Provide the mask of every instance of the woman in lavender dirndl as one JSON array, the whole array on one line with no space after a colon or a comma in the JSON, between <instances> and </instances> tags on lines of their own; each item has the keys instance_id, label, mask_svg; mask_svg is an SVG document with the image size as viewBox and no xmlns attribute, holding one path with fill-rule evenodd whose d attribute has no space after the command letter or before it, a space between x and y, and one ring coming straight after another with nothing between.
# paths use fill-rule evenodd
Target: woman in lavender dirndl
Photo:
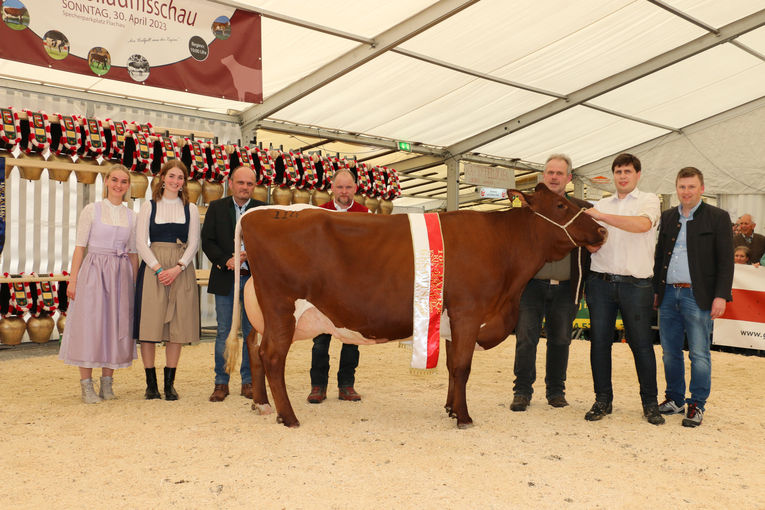
<instances>
[{"instance_id":1,"label":"woman in lavender dirndl","mask_svg":"<svg viewBox=\"0 0 765 510\"><path fill-rule=\"evenodd\" d=\"M163 164L156 178L158 185L154 187L151 200L142 205L137 217L137 250L142 260L138 272L136 291L134 334L140 345L141 356L145 370L147 388L145 399L161 399L157 383L155 364L156 344L165 343L164 392L166 400L178 400L178 395L174 387L175 376L182 345L199 342L199 308L198 289L194 267L194 258L200 245L200 219L196 205L189 202L186 182L189 172L180 160L174 159Z\"/></svg>"},{"instance_id":2,"label":"woman in lavender dirndl","mask_svg":"<svg viewBox=\"0 0 765 510\"><path fill-rule=\"evenodd\" d=\"M104 200L87 205L81 212L77 227L75 249L72 257L70 278L66 293L70 301L65 328L58 357L66 363L79 367L82 401L89 404L115 398L113 391L113 375L115 369L129 367L137 356L132 330L135 276L138 262L136 250L135 212L122 205L130 185L128 170L118 163L110 168L104 179ZM93 368L101 368L99 393L95 392L92 376Z\"/></svg>"}]
</instances>

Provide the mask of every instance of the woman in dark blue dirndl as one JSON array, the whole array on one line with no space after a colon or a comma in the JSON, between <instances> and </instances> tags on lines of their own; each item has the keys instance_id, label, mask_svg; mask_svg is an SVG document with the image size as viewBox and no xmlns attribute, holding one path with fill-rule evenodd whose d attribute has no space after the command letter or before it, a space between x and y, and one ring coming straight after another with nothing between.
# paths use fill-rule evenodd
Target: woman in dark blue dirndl
<instances>
[{"instance_id":1,"label":"woman in dark blue dirndl","mask_svg":"<svg viewBox=\"0 0 765 510\"><path fill-rule=\"evenodd\" d=\"M162 398L158 389L155 365L156 343L166 344L166 365L164 369L164 392L166 400L178 400L178 395L173 385L182 345L199 342L199 300L193 259L199 247L200 233L200 220L196 205L189 203L186 182L188 171L180 160L174 159L164 164L156 178L159 184L153 189L152 200L143 203L138 215L136 229L136 247L142 261L138 271L136 291L134 334L139 344L146 375L146 399Z\"/></svg>"}]
</instances>

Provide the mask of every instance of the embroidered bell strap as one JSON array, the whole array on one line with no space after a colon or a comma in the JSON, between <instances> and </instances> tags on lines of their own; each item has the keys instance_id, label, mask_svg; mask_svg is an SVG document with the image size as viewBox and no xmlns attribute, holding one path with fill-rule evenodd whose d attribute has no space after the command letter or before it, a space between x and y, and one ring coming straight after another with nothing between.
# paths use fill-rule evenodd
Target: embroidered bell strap
<instances>
[{"instance_id":1,"label":"embroidered bell strap","mask_svg":"<svg viewBox=\"0 0 765 510\"><path fill-rule=\"evenodd\" d=\"M10 292L11 296L9 306L9 314L22 315L30 310L32 306L32 299L30 287L28 283L20 282L15 282L10 284ZM4 277L21 278L24 273L21 273L17 275L10 275L6 272Z\"/></svg>"},{"instance_id":2,"label":"embroidered bell strap","mask_svg":"<svg viewBox=\"0 0 765 510\"><path fill-rule=\"evenodd\" d=\"M197 140L192 140L189 138L184 138L185 142L189 147L191 155L191 168L189 168L190 174L190 178L195 179L202 178L208 169L205 148L205 144Z\"/></svg>"},{"instance_id":3,"label":"embroidered bell strap","mask_svg":"<svg viewBox=\"0 0 765 510\"><path fill-rule=\"evenodd\" d=\"M18 113L13 110L13 108L1 108L0 112L2 119L2 131L0 131L0 138L7 149L11 150L21 142L21 133L20 122L18 117Z\"/></svg>"},{"instance_id":4,"label":"embroidered bell strap","mask_svg":"<svg viewBox=\"0 0 765 510\"><path fill-rule=\"evenodd\" d=\"M261 185L272 185L275 181L276 174L274 162L268 150L257 148L255 149L261 169L259 177L256 184Z\"/></svg>"},{"instance_id":5,"label":"embroidered bell strap","mask_svg":"<svg viewBox=\"0 0 765 510\"><path fill-rule=\"evenodd\" d=\"M281 152L273 158L277 161L280 156L284 165L284 170L283 181L279 186L289 188L289 187L298 183L299 179L298 169L296 161L296 156L291 152Z\"/></svg>"},{"instance_id":6,"label":"embroidered bell strap","mask_svg":"<svg viewBox=\"0 0 765 510\"><path fill-rule=\"evenodd\" d=\"M385 176L384 172L382 168L378 166L375 166L371 168L370 172L373 178L372 191L372 195L375 197L383 197L385 190Z\"/></svg>"},{"instance_id":7,"label":"embroidered bell strap","mask_svg":"<svg viewBox=\"0 0 765 510\"><path fill-rule=\"evenodd\" d=\"M79 119L75 116L66 116L57 114L61 128L61 137L57 154L66 153L70 155L74 155L79 150L80 140L78 133L79 129Z\"/></svg>"},{"instance_id":8,"label":"embroidered bell strap","mask_svg":"<svg viewBox=\"0 0 765 510\"><path fill-rule=\"evenodd\" d=\"M220 182L228 177L230 170L230 164L228 152L226 151L225 146L216 144L210 144L213 162L212 167L212 177L208 180Z\"/></svg>"},{"instance_id":9,"label":"embroidered bell strap","mask_svg":"<svg viewBox=\"0 0 765 510\"><path fill-rule=\"evenodd\" d=\"M102 163L104 154L108 151L109 147L107 145L101 121L94 118L83 118L83 127L85 143L85 147L88 156L96 158L100 164Z\"/></svg>"},{"instance_id":10,"label":"embroidered bell strap","mask_svg":"<svg viewBox=\"0 0 765 510\"><path fill-rule=\"evenodd\" d=\"M45 312L50 315L54 313L58 306L57 285L55 281L37 282L37 303L36 312L34 313L35 317L39 317L41 313ZM31 276L37 276L34 272ZM53 276L52 272L49 276Z\"/></svg>"},{"instance_id":11,"label":"embroidered bell strap","mask_svg":"<svg viewBox=\"0 0 765 510\"><path fill-rule=\"evenodd\" d=\"M147 136L155 136L155 132L151 123L146 123L142 124L134 122L130 123L134 126L137 131L142 133Z\"/></svg>"},{"instance_id":12,"label":"embroidered bell strap","mask_svg":"<svg viewBox=\"0 0 765 510\"><path fill-rule=\"evenodd\" d=\"M58 294L58 307L59 311L63 316L67 315L66 311L68 310L68 304L67 288L69 283L67 279L58 283L57 296ZM63 270L61 275L68 277L69 273L65 270Z\"/></svg>"},{"instance_id":13,"label":"embroidered bell strap","mask_svg":"<svg viewBox=\"0 0 765 510\"><path fill-rule=\"evenodd\" d=\"M388 183L386 192L386 196L389 200L393 200L401 195L401 190L400 183L397 171L395 169L384 167L388 174Z\"/></svg>"},{"instance_id":14,"label":"embroidered bell strap","mask_svg":"<svg viewBox=\"0 0 765 510\"><path fill-rule=\"evenodd\" d=\"M323 173L322 177L322 181L320 189L325 190L329 189L331 187L331 183L336 171L333 163L329 157L324 156L322 159Z\"/></svg>"},{"instance_id":15,"label":"embroidered bell strap","mask_svg":"<svg viewBox=\"0 0 765 510\"><path fill-rule=\"evenodd\" d=\"M356 169L357 173L357 183L358 189L357 193L365 195L369 195L371 189L371 185L368 172L365 163L361 162L355 162Z\"/></svg>"},{"instance_id":16,"label":"embroidered bell strap","mask_svg":"<svg viewBox=\"0 0 765 510\"><path fill-rule=\"evenodd\" d=\"M302 174L297 185L301 188L306 190L310 190L314 189L318 181L318 177L316 167L311 157L301 152L299 155L299 161L302 168Z\"/></svg>"},{"instance_id":17,"label":"embroidered bell strap","mask_svg":"<svg viewBox=\"0 0 765 510\"><path fill-rule=\"evenodd\" d=\"M126 121L115 121L111 119L106 120L107 125L111 132L111 137L112 143L111 154L112 158L120 160L123 158L125 147L125 141L127 128L126 125Z\"/></svg>"},{"instance_id":18,"label":"embroidered bell strap","mask_svg":"<svg viewBox=\"0 0 765 510\"><path fill-rule=\"evenodd\" d=\"M425 214L408 214L412 238L414 256L413 347L411 367L415 369L431 369L437 367L440 341L440 321L443 305L444 261L444 247L439 216L436 212Z\"/></svg>"},{"instance_id":19,"label":"embroidered bell strap","mask_svg":"<svg viewBox=\"0 0 765 510\"><path fill-rule=\"evenodd\" d=\"M305 169L305 164L302 153L294 153L291 151L282 153L285 168L284 175L284 186L294 185L297 187L302 187L301 169Z\"/></svg>"},{"instance_id":20,"label":"embroidered bell strap","mask_svg":"<svg viewBox=\"0 0 765 510\"><path fill-rule=\"evenodd\" d=\"M314 166L317 170L317 182L315 186L316 189L323 190L327 189L329 181L328 178L328 173L333 170L327 158L319 154L318 159L314 164ZM319 169L321 169L321 178L318 178Z\"/></svg>"},{"instance_id":21,"label":"embroidered bell strap","mask_svg":"<svg viewBox=\"0 0 765 510\"><path fill-rule=\"evenodd\" d=\"M164 163L173 159L180 159L180 156L177 145L175 141L172 137L168 136L161 136L162 156L162 162Z\"/></svg>"},{"instance_id":22,"label":"embroidered bell strap","mask_svg":"<svg viewBox=\"0 0 765 510\"><path fill-rule=\"evenodd\" d=\"M48 115L42 112L35 112L26 110L30 131L29 143L27 147L27 153L31 153L34 149L39 152L46 153L50 147L52 141L51 136Z\"/></svg>"},{"instance_id":23,"label":"embroidered bell strap","mask_svg":"<svg viewBox=\"0 0 765 510\"><path fill-rule=\"evenodd\" d=\"M130 170L135 172L146 173L150 172L153 155L153 142L151 142L149 137L142 131L132 133L135 141L135 148L133 156L133 162Z\"/></svg>"},{"instance_id":24,"label":"embroidered bell strap","mask_svg":"<svg viewBox=\"0 0 765 510\"><path fill-rule=\"evenodd\" d=\"M246 146L244 147L239 147L237 144L234 149L237 154L239 162L239 166L247 166L253 169L253 164L252 159L250 153L250 148Z\"/></svg>"}]
</instances>

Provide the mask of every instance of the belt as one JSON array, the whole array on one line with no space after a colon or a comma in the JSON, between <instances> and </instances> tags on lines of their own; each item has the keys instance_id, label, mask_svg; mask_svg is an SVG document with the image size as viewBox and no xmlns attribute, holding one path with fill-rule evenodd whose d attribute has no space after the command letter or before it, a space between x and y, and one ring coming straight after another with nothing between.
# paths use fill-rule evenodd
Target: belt
<instances>
[{"instance_id":1,"label":"belt","mask_svg":"<svg viewBox=\"0 0 765 510\"><path fill-rule=\"evenodd\" d=\"M627 275L621 275L606 273L601 273L593 271L589 271L592 277L604 280L608 282L636 282L647 281L652 280L649 278L639 278Z\"/></svg>"},{"instance_id":2,"label":"belt","mask_svg":"<svg viewBox=\"0 0 765 510\"><path fill-rule=\"evenodd\" d=\"M671 284L668 284L675 288L691 288L691 284L689 283L675 283Z\"/></svg>"},{"instance_id":3,"label":"belt","mask_svg":"<svg viewBox=\"0 0 765 510\"><path fill-rule=\"evenodd\" d=\"M240 269L240 276L250 276L251 274L249 269Z\"/></svg>"}]
</instances>

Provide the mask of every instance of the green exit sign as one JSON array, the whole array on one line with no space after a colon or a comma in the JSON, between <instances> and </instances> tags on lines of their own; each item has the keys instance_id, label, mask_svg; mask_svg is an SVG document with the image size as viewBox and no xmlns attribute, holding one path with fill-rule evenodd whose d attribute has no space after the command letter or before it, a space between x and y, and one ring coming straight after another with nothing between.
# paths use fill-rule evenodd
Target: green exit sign
<instances>
[{"instance_id":1,"label":"green exit sign","mask_svg":"<svg viewBox=\"0 0 765 510\"><path fill-rule=\"evenodd\" d=\"M399 151L404 151L411 152L411 143L398 141L397 143L397 147Z\"/></svg>"}]
</instances>

